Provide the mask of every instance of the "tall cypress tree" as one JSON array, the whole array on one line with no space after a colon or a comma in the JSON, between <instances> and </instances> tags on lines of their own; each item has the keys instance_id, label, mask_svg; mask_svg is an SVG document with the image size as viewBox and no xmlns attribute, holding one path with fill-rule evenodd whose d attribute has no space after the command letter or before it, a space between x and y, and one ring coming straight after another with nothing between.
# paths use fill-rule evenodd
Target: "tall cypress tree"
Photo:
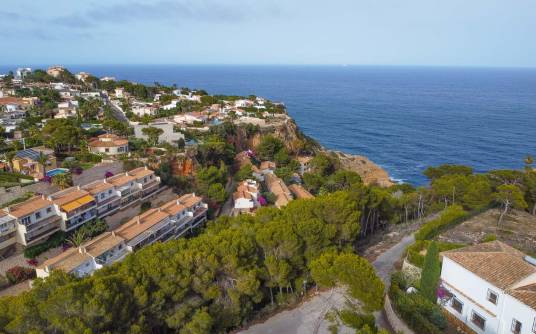
<instances>
[{"instance_id":1,"label":"tall cypress tree","mask_svg":"<svg viewBox=\"0 0 536 334\"><path fill-rule=\"evenodd\" d=\"M440 275L441 271L439 259L439 254L438 247L435 241L432 241L429 246L425 257L423 269L421 277L420 286L420 290L422 295L429 300L434 303L437 301L436 291L437 291Z\"/></svg>"}]
</instances>

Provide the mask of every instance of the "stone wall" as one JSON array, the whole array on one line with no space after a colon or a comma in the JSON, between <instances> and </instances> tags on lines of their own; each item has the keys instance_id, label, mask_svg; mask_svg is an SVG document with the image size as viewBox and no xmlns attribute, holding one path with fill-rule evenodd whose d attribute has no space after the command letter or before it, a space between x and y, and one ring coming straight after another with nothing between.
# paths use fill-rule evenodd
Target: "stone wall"
<instances>
[{"instance_id":1,"label":"stone wall","mask_svg":"<svg viewBox=\"0 0 536 334\"><path fill-rule=\"evenodd\" d=\"M420 280L422 269L410 263L406 257L403 262L402 268L402 272L405 278L410 284L410 285L414 285Z\"/></svg>"},{"instance_id":2,"label":"stone wall","mask_svg":"<svg viewBox=\"0 0 536 334\"><path fill-rule=\"evenodd\" d=\"M8 188L0 187L0 206L15 199L20 197L28 192L32 192L38 194L43 194L47 195L59 190L59 188L55 186L48 183L43 182L40 182L25 186L17 186Z\"/></svg>"},{"instance_id":3,"label":"stone wall","mask_svg":"<svg viewBox=\"0 0 536 334\"><path fill-rule=\"evenodd\" d=\"M391 327L395 333L410 334L415 334L398 316L393 309L388 295L385 295L384 306L384 311L388 322Z\"/></svg>"}]
</instances>

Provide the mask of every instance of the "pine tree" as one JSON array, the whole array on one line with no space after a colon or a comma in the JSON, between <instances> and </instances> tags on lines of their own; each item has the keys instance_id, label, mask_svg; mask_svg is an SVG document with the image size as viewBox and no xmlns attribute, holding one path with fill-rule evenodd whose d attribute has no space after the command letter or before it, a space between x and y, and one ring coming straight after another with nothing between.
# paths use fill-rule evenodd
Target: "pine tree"
<instances>
[{"instance_id":1,"label":"pine tree","mask_svg":"<svg viewBox=\"0 0 536 334\"><path fill-rule=\"evenodd\" d=\"M421 277L420 286L420 290L422 295L429 300L435 303L437 299L436 294L437 289L439 281L440 275L441 270L439 260L439 253L437 245L435 241L432 241L429 246L425 257L423 269Z\"/></svg>"}]
</instances>

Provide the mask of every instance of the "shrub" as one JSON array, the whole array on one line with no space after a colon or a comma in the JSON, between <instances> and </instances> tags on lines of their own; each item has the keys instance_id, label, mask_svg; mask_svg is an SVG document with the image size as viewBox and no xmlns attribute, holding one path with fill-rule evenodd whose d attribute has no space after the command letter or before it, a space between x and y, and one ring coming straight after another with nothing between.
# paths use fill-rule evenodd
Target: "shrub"
<instances>
[{"instance_id":1,"label":"shrub","mask_svg":"<svg viewBox=\"0 0 536 334\"><path fill-rule=\"evenodd\" d=\"M498 237L494 234L486 234L482 240L481 242L483 243L486 242L495 241L497 238Z\"/></svg>"},{"instance_id":2,"label":"shrub","mask_svg":"<svg viewBox=\"0 0 536 334\"><path fill-rule=\"evenodd\" d=\"M418 293L406 294L403 290L404 286L399 285L403 280L398 273L392 276L392 283L388 293L395 310L407 324L410 327L418 334L438 334L443 333L443 329L447 328L447 321L441 310L440 306L428 300Z\"/></svg>"},{"instance_id":3,"label":"shrub","mask_svg":"<svg viewBox=\"0 0 536 334\"><path fill-rule=\"evenodd\" d=\"M428 240L417 240L416 242L407 248L407 260L412 264L420 268L423 268L424 260L425 256L421 252L429 247L430 241ZM456 243L442 242L437 242L440 253L446 251L459 248L466 245Z\"/></svg>"},{"instance_id":4,"label":"shrub","mask_svg":"<svg viewBox=\"0 0 536 334\"><path fill-rule=\"evenodd\" d=\"M35 277L35 270L33 269L27 268L20 266L16 266L11 268L6 271L6 277L8 281L12 284L16 284Z\"/></svg>"},{"instance_id":5,"label":"shrub","mask_svg":"<svg viewBox=\"0 0 536 334\"><path fill-rule=\"evenodd\" d=\"M63 244L66 238L66 234L62 231L58 231L50 236L45 242L34 246L29 247L24 250L24 256L27 258L32 259L52 248L58 247Z\"/></svg>"},{"instance_id":6,"label":"shrub","mask_svg":"<svg viewBox=\"0 0 536 334\"><path fill-rule=\"evenodd\" d=\"M453 205L446 208L440 215L440 217L430 221L425 224L416 232L415 237L416 240L425 240L430 239L436 236L443 231L462 222L466 218L468 214L460 205Z\"/></svg>"}]
</instances>

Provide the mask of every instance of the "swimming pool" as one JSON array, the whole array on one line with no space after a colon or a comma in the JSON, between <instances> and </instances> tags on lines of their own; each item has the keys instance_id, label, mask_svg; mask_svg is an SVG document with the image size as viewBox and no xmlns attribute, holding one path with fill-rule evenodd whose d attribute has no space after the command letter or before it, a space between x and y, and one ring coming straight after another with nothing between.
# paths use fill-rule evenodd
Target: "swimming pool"
<instances>
[{"instance_id":1,"label":"swimming pool","mask_svg":"<svg viewBox=\"0 0 536 334\"><path fill-rule=\"evenodd\" d=\"M61 168L57 168L50 170L46 172L46 176L52 177L59 174L64 174L69 172L69 169Z\"/></svg>"}]
</instances>

